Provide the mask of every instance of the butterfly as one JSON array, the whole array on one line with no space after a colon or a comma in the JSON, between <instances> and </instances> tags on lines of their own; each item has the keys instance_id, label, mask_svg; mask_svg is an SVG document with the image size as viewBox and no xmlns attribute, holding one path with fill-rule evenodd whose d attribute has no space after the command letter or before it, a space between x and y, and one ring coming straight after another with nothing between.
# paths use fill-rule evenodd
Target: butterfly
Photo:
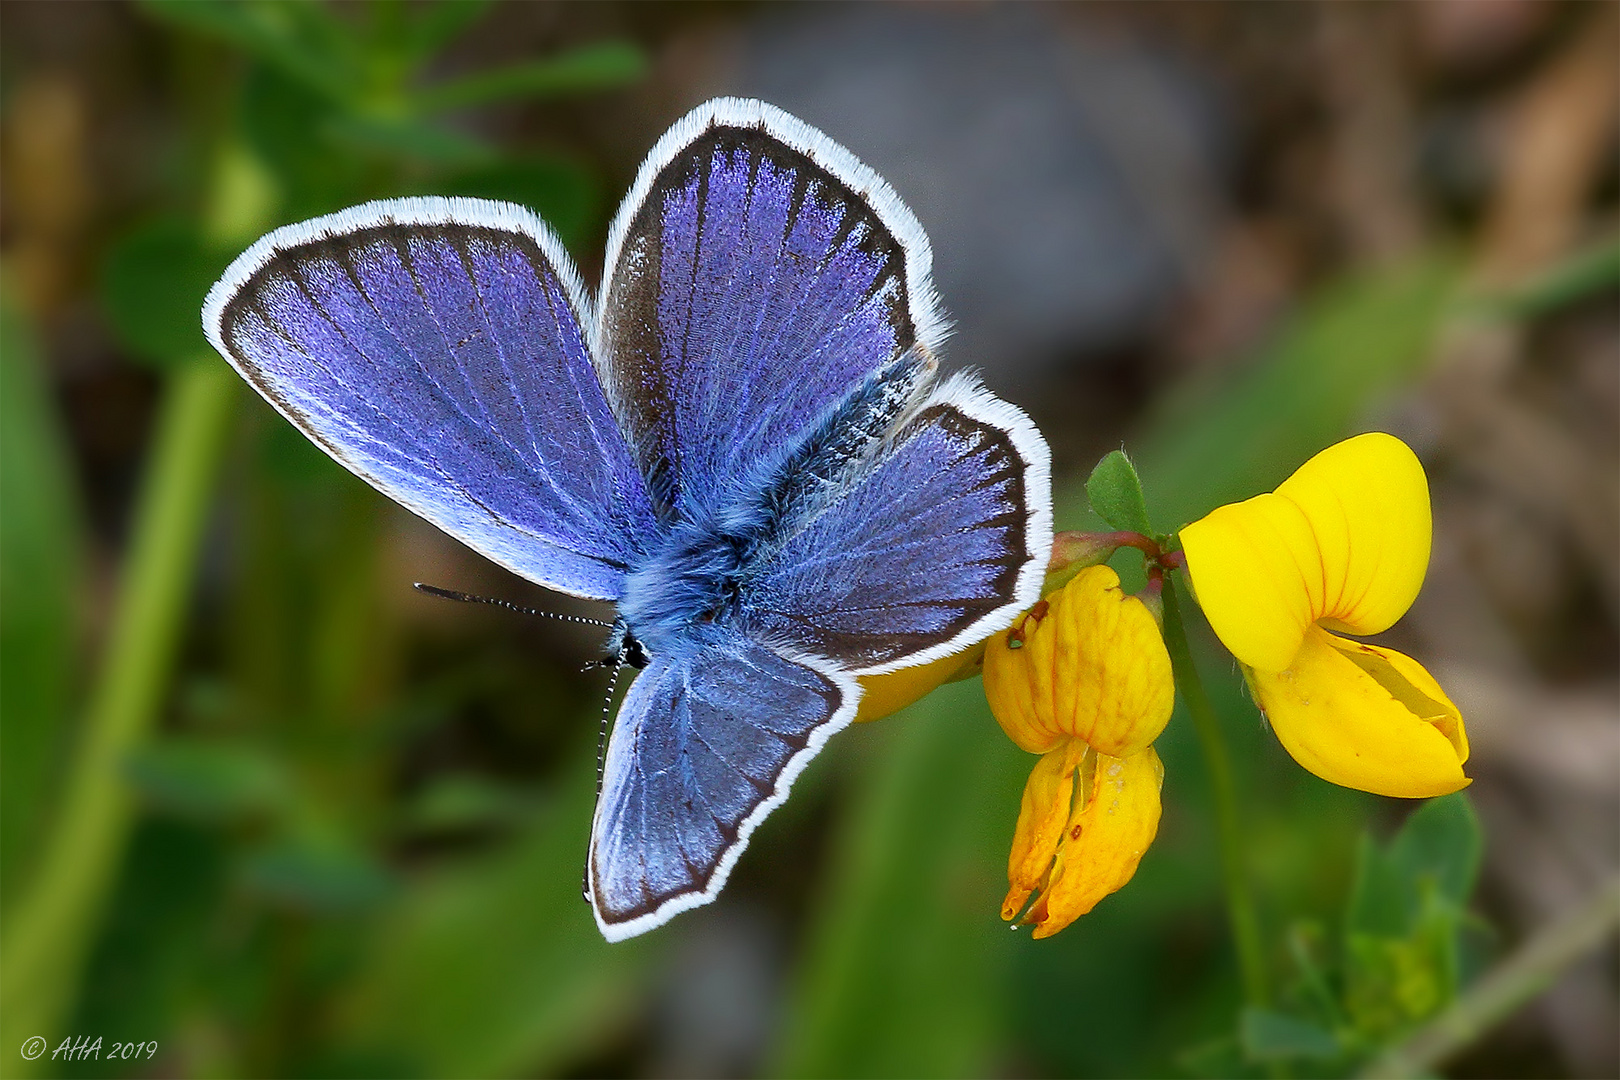
<instances>
[{"instance_id":1,"label":"butterfly","mask_svg":"<svg viewBox=\"0 0 1620 1080\"><path fill-rule=\"evenodd\" d=\"M859 680L963 651L1038 599L1052 537L1048 446L1028 417L966 375L940 378L937 354L947 329L930 277L931 247L912 213L880 177L815 128L761 101L719 98L694 109L655 144L609 229L601 290L592 298L553 231L519 205L464 198L404 198L374 202L270 232L237 258L207 296L202 319L211 344L272 406L340 464L496 564L558 592L616 604L608 657L639 668L623 699L607 747L587 856L586 893L605 938L628 939L715 898L754 831L832 735L852 722L863 694Z\"/></svg>"}]
</instances>

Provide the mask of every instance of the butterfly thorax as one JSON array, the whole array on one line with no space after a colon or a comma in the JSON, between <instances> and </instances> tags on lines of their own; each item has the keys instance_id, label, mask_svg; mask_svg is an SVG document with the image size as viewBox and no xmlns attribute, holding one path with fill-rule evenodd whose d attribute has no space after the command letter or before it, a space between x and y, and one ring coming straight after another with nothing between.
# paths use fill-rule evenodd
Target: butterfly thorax
<instances>
[{"instance_id":1,"label":"butterfly thorax","mask_svg":"<svg viewBox=\"0 0 1620 1080\"><path fill-rule=\"evenodd\" d=\"M613 669L622 664L639 670L647 667L650 659L643 645L630 631L621 617L613 622L605 648L605 656L598 663L600 667Z\"/></svg>"},{"instance_id":2,"label":"butterfly thorax","mask_svg":"<svg viewBox=\"0 0 1620 1080\"><path fill-rule=\"evenodd\" d=\"M798 442L752 464L741 482L729 486L712 511L688 510L692 517L679 518L647 561L628 575L618 611L630 634L653 655L695 645L711 628L724 626L736 617L750 567L768 558L771 545L793 531L799 521L822 510L862 466L912 404L924 393L937 367L931 355L911 348L833 404Z\"/></svg>"},{"instance_id":3,"label":"butterfly thorax","mask_svg":"<svg viewBox=\"0 0 1620 1080\"><path fill-rule=\"evenodd\" d=\"M619 616L629 634L651 654L667 654L693 645L711 627L726 624L735 618L753 538L708 524L679 523L666 536L664 544L626 578L625 589L618 603Z\"/></svg>"}]
</instances>

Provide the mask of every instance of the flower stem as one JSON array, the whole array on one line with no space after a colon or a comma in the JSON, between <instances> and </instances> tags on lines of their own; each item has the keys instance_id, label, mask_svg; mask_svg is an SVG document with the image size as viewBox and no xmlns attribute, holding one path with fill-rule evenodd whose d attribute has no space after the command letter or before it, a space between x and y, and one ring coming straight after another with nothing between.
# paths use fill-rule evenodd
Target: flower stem
<instances>
[{"instance_id":1,"label":"flower stem","mask_svg":"<svg viewBox=\"0 0 1620 1080\"><path fill-rule=\"evenodd\" d=\"M101 668L93 683L76 750L38 870L6 920L0 986L7 1005L2 1044L12 1055L25 1037L53 1037L71 1004L134 818L134 802L120 775L125 757L148 733L162 701L183 624L183 614L236 389L235 376L215 359L197 359L170 375L137 512L131 546Z\"/></svg>"},{"instance_id":2,"label":"flower stem","mask_svg":"<svg viewBox=\"0 0 1620 1080\"><path fill-rule=\"evenodd\" d=\"M196 355L172 357L143 477L113 613L97 671L91 680L73 752L36 869L7 911L0 932L0 1054L35 1036L53 1038L71 1010L136 818L137 805L122 776L125 759L149 734L160 713L185 625L186 609L239 386L236 376L198 339ZM202 233L209 242L229 247L261 230L276 198L275 187L254 157L233 139L221 144ZM13 1075L36 1073L47 1066L43 1059L32 1065L12 1059Z\"/></svg>"},{"instance_id":3,"label":"flower stem","mask_svg":"<svg viewBox=\"0 0 1620 1080\"><path fill-rule=\"evenodd\" d=\"M1163 590L1164 636L1172 664L1175 684L1199 737L1209 773L1229 917L1247 1005L1261 1008L1269 1003L1269 988L1257 914L1245 867L1230 760L1217 717L1193 662L1179 608L1179 589L1168 579Z\"/></svg>"}]
</instances>

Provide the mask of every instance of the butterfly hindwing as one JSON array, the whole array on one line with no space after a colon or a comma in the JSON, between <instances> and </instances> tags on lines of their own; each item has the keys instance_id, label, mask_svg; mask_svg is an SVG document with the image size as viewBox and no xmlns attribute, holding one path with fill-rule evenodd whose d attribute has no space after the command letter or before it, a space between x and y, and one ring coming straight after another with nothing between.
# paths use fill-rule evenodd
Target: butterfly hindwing
<instances>
[{"instance_id":1,"label":"butterfly hindwing","mask_svg":"<svg viewBox=\"0 0 1620 1080\"><path fill-rule=\"evenodd\" d=\"M716 896L756 824L784 800L798 773L832 733L849 723L858 697L853 678L785 658L773 649L737 634L714 632L691 654L656 657L631 685L616 720L594 822L588 861L588 887L601 931L612 941L634 936Z\"/></svg>"},{"instance_id":2,"label":"butterfly hindwing","mask_svg":"<svg viewBox=\"0 0 1620 1080\"><path fill-rule=\"evenodd\" d=\"M863 675L924 662L965 647L1010 622L1015 613L1038 598L1052 537L1047 447L1027 418L962 376L937 387L870 463L848 481L836 499L767 549L754 573L741 616L755 635L791 646Z\"/></svg>"},{"instance_id":3,"label":"butterfly hindwing","mask_svg":"<svg viewBox=\"0 0 1620 1080\"><path fill-rule=\"evenodd\" d=\"M503 566L535 581L574 595L611 599L621 594L623 576L654 530L648 492L609 409L586 350L588 312L567 257L545 226L521 207L475 200L407 199L370 204L273 232L240 257L210 295L203 317L212 342L251 384L318 445L378 489Z\"/></svg>"},{"instance_id":4,"label":"butterfly hindwing","mask_svg":"<svg viewBox=\"0 0 1620 1080\"><path fill-rule=\"evenodd\" d=\"M917 221L882 180L840 147L798 120L759 102L719 99L697 109L672 129L652 151L610 232L597 354L605 387L666 512L698 517L747 466L789 449L853 388L913 348L930 353L945 333L929 278L930 250Z\"/></svg>"}]
</instances>

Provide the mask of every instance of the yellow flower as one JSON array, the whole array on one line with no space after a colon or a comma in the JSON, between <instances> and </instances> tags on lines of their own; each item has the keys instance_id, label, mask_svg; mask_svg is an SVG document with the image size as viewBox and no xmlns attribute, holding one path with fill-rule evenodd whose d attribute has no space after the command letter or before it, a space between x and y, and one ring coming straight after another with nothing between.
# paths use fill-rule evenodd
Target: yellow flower
<instances>
[{"instance_id":1,"label":"yellow flower","mask_svg":"<svg viewBox=\"0 0 1620 1080\"><path fill-rule=\"evenodd\" d=\"M984 657L984 687L994 715L1011 739L1025 750L1043 755L1027 781L1009 861L1009 891L1003 905L1003 919L1015 919L1035 892L1041 893L1022 920L1034 925L1036 938L1058 932L1128 881L1157 831L1163 768L1150 745L1170 718L1174 695L1169 658L1154 615L1140 599L1122 594L1115 571L1102 565L1082 569L1067 585L1040 603L1011 628L990 638Z\"/></svg>"},{"instance_id":2,"label":"yellow flower","mask_svg":"<svg viewBox=\"0 0 1620 1080\"><path fill-rule=\"evenodd\" d=\"M1420 589L1428 563L1432 529L1426 476L1411 449L1392 436L1375 432L1346 440L1316 455L1274 492L1220 508L1180 532L1194 592L1216 634L1243 666L1254 695L1284 747L1308 770L1334 783L1384 795L1423 797L1453 792L1470 783L1461 770L1469 752L1461 714L1421 664L1393 650L1347 640L1328 630L1368 636L1386 630L1408 609Z\"/></svg>"},{"instance_id":3,"label":"yellow flower","mask_svg":"<svg viewBox=\"0 0 1620 1080\"><path fill-rule=\"evenodd\" d=\"M1124 758L1148 747L1160 735L1172 712L1174 693L1170 663L1157 622L1141 599L1121 593L1117 574L1106 564L1085 568L1064 587L1039 604L1011 628L991 638L984 659L985 692L998 721L1011 739L1028 752L1046 754L1070 736L1078 738L1106 754Z\"/></svg>"}]
</instances>

